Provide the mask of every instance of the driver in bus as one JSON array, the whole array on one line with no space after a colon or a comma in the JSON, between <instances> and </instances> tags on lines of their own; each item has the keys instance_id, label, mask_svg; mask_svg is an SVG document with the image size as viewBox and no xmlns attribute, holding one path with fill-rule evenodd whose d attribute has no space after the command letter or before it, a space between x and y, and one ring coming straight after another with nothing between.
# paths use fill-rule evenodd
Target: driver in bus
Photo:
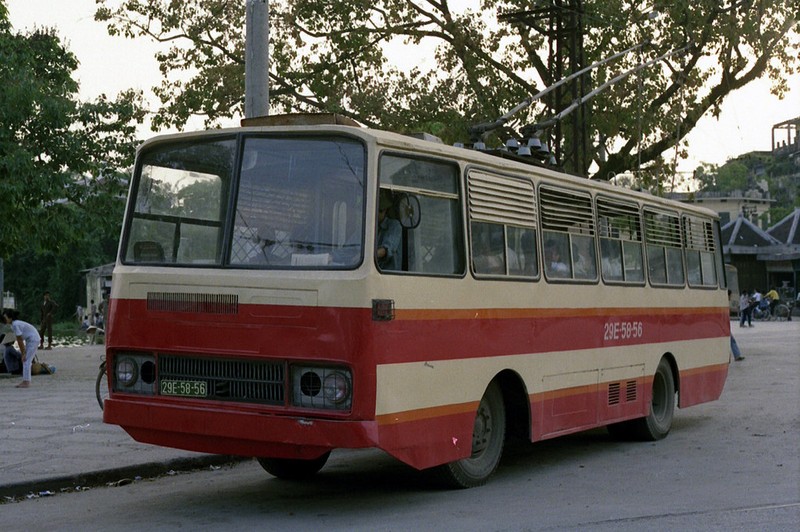
<instances>
[{"instance_id":1,"label":"driver in bus","mask_svg":"<svg viewBox=\"0 0 800 532\"><path fill-rule=\"evenodd\" d=\"M382 270L400 270L402 265L402 254L401 245L402 231L400 222L386 215L393 204L391 197L391 193L387 191L381 191L379 201L379 211L376 255L379 268Z\"/></svg>"}]
</instances>

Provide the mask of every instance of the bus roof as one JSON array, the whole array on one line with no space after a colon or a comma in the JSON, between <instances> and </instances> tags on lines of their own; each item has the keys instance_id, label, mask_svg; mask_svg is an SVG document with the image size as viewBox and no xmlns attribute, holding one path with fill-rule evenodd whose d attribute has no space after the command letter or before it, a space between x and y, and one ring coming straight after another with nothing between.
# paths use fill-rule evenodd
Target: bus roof
<instances>
[{"instance_id":1,"label":"bus roof","mask_svg":"<svg viewBox=\"0 0 800 532\"><path fill-rule=\"evenodd\" d=\"M432 135L408 135L365 127L350 118L334 114L291 114L243 119L241 127L214 129L155 136L142 144L139 149L166 142L213 136L224 136L245 133L339 133L355 136L384 148L412 152L425 156L440 157L459 160L466 166L476 166L520 177L535 176L597 193L606 193L629 198L634 201L700 214L710 218L719 218L717 213L705 207L684 203L613 185L607 182L572 175L550 168L524 161L521 157L509 156L499 151L487 152L444 144Z\"/></svg>"}]
</instances>

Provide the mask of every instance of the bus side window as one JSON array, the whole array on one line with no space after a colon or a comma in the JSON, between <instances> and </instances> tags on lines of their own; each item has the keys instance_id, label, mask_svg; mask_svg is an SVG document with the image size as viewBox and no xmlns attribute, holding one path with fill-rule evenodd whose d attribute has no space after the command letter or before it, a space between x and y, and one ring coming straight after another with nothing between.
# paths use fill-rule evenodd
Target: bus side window
<instances>
[{"instance_id":1,"label":"bus side window","mask_svg":"<svg viewBox=\"0 0 800 532\"><path fill-rule=\"evenodd\" d=\"M379 185L381 194L390 194L393 202L412 190L415 201L419 203L419 214L418 223L400 229L400 253L403 257L399 265L391 271L441 275L454 275L464 273L463 227L461 213L457 166L451 162L408 157L398 154L382 154L379 163ZM397 213L389 210L386 217L396 217ZM379 268L383 271L390 271L379 262ZM399 225L398 219L392 219ZM376 240L376 254L378 245Z\"/></svg>"},{"instance_id":2,"label":"bus side window","mask_svg":"<svg viewBox=\"0 0 800 532\"><path fill-rule=\"evenodd\" d=\"M528 179L497 175L483 170L471 170L467 177L468 198L467 202L470 221L472 270L476 276L506 276L535 278L538 274L538 264L536 244L536 228L537 222L533 184Z\"/></svg>"},{"instance_id":3,"label":"bus side window","mask_svg":"<svg viewBox=\"0 0 800 532\"><path fill-rule=\"evenodd\" d=\"M658 211L654 209L644 209L645 223L645 237L647 245L647 252L649 279L652 284L675 286L684 286L685 278L683 263L683 246L680 220L677 214Z\"/></svg>"},{"instance_id":4,"label":"bus side window","mask_svg":"<svg viewBox=\"0 0 800 532\"><path fill-rule=\"evenodd\" d=\"M641 220L638 204L613 198L600 196L596 200L598 224L598 230L600 237L601 270L604 281L618 283L634 283L639 284L644 281L642 246L643 238Z\"/></svg>"},{"instance_id":5,"label":"bus side window","mask_svg":"<svg viewBox=\"0 0 800 532\"><path fill-rule=\"evenodd\" d=\"M544 249L544 271L548 279L589 281L597 279L596 232L591 196L583 192L545 185L539 187L539 201Z\"/></svg>"},{"instance_id":6,"label":"bus side window","mask_svg":"<svg viewBox=\"0 0 800 532\"><path fill-rule=\"evenodd\" d=\"M715 258L716 244L714 236L712 222L692 216L684 216L684 240L688 282L690 286L700 286L713 287L718 285Z\"/></svg>"}]
</instances>

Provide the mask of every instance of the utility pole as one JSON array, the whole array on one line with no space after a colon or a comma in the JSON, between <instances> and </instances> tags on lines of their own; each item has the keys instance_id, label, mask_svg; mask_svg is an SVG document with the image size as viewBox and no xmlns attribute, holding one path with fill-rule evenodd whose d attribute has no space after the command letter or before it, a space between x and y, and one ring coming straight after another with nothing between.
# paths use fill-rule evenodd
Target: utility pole
<instances>
[{"instance_id":1,"label":"utility pole","mask_svg":"<svg viewBox=\"0 0 800 532\"><path fill-rule=\"evenodd\" d=\"M250 118L269 115L269 0L247 0L246 15L245 75L245 118Z\"/></svg>"},{"instance_id":2,"label":"utility pole","mask_svg":"<svg viewBox=\"0 0 800 532\"><path fill-rule=\"evenodd\" d=\"M584 28L583 15L583 0L532 0L530 9L505 13L498 20L526 24L538 32L546 36L549 42L548 65L550 79L544 81L551 84L570 74L580 71L585 67L585 57L583 47ZM550 138L552 151L565 171L575 175L586 176L591 162L591 149L587 129L590 118L590 109L588 105L580 105L571 116L569 122L558 122L554 124L553 132ZM560 85L544 100L550 111L554 114L580 97L591 84L591 75L587 73L572 79L568 84Z\"/></svg>"}]
</instances>

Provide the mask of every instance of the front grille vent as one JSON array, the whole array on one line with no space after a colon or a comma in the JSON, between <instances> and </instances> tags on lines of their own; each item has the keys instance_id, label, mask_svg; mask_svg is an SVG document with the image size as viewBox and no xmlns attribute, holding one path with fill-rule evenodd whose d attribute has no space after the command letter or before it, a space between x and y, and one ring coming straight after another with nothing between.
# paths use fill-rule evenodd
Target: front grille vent
<instances>
[{"instance_id":1,"label":"front grille vent","mask_svg":"<svg viewBox=\"0 0 800 532\"><path fill-rule=\"evenodd\" d=\"M161 381L171 380L184 381L205 381L207 389L206 399L225 401L257 403L275 405L284 405L286 363L276 362L253 361L160 355L158 359L158 374Z\"/></svg>"},{"instance_id":2,"label":"front grille vent","mask_svg":"<svg viewBox=\"0 0 800 532\"><path fill-rule=\"evenodd\" d=\"M147 292L147 310L154 311L187 313L238 314L238 296L234 294L181 293L163 292Z\"/></svg>"}]
</instances>

